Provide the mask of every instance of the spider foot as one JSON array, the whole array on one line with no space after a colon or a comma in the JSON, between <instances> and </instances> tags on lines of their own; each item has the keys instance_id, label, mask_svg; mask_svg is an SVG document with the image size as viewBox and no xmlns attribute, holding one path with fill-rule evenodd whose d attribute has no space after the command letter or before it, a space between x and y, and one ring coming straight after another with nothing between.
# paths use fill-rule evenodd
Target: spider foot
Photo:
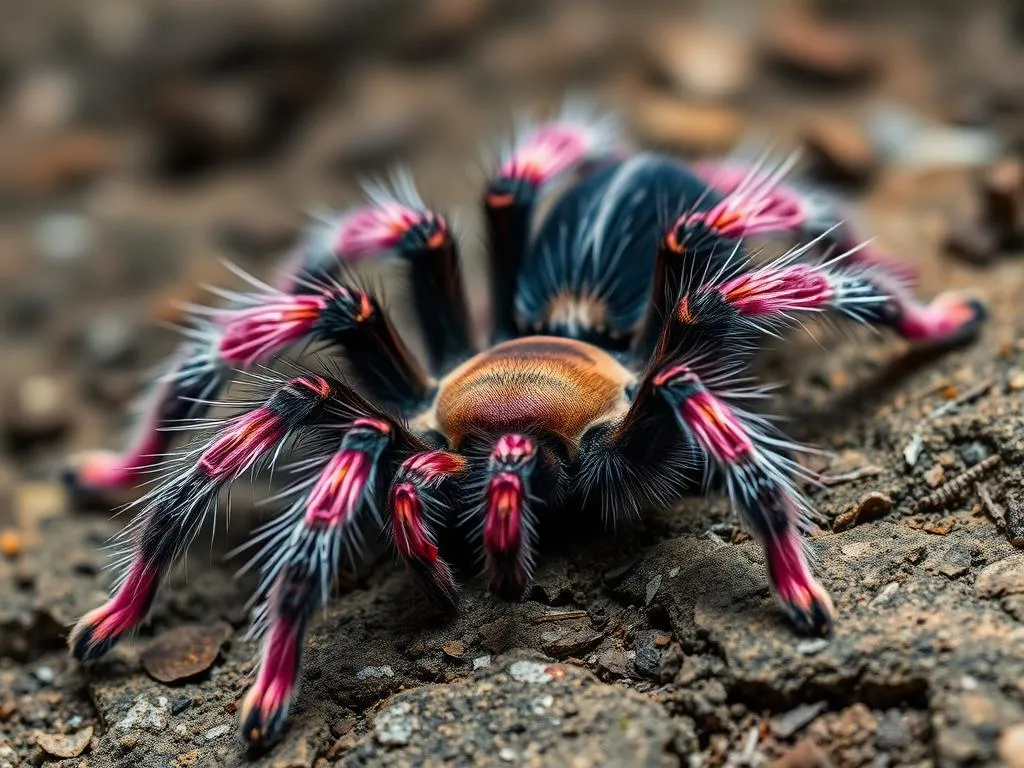
<instances>
[{"instance_id":1,"label":"spider foot","mask_svg":"<svg viewBox=\"0 0 1024 768\"><path fill-rule=\"evenodd\" d=\"M920 306L910 302L900 302L897 307L896 328L906 339L948 345L954 345L971 340L977 335L988 314L985 305L980 301L957 292L948 292L939 295L926 306Z\"/></svg>"},{"instance_id":2,"label":"spider foot","mask_svg":"<svg viewBox=\"0 0 1024 768\"><path fill-rule=\"evenodd\" d=\"M243 740L253 747L264 746L274 743L281 737L291 702L296 692L304 632L304 620L294 621L282 621L271 630L266 643L258 677L243 699L239 712L240 731Z\"/></svg>"},{"instance_id":3,"label":"spider foot","mask_svg":"<svg viewBox=\"0 0 1024 768\"><path fill-rule=\"evenodd\" d=\"M155 593L157 573L137 563L129 570L125 579L115 594L108 602L84 615L71 632L68 644L74 657L80 661L89 661L101 658L113 647L124 634L131 631L145 618Z\"/></svg>"},{"instance_id":4,"label":"spider foot","mask_svg":"<svg viewBox=\"0 0 1024 768\"><path fill-rule=\"evenodd\" d=\"M787 534L766 546L770 580L777 598L798 631L804 634L824 636L831 632L834 613L834 607L828 594L810 572L797 537L791 534Z\"/></svg>"},{"instance_id":5,"label":"spider foot","mask_svg":"<svg viewBox=\"0 0 1024 768\"><path fill-rule=\"evenodd\" d=\"M90 499L105 492L133 488L141 482L141 471L133 465L131 458L111 451L96 450L83 452L71 457L62 471L62 480L69 493L76 499Z\"/></svg>"}]
</instances>

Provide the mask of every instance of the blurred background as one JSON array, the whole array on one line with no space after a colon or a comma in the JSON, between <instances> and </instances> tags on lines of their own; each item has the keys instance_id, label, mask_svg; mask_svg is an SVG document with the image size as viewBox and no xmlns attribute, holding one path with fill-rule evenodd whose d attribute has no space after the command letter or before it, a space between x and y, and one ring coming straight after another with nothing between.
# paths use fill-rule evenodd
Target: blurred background
<instances>
[{"instance_id":1,"label":"blurred background","mask_svg":"<svg viewBox=\"0 0 1024 768\"><path fill-rule=\"evenodd\" d=\"M58 660L63 626L103 590L94 549L113 529L104 515L70 512L57 476L65 456L80 449L117 446L140 376L174 347L182 302L211 300L200 284L237 285L222 261L268 276L303 232L308 212L358 202L360 179L383 178L396 164L410 168L427 203L454 216L473 283L482 277L479 196L493 158L518 117L551 115L569 93L617 112L636 143L691 157L722 156L747 141L784 152L801 148L805 178L849 196L881 244L917 264L926 296L948 287L980 286L998 308L987 350L1011 349L1021 326L1018 304L1024 273L1019 257L1024 233L1024 3L975 0L732 0L717 2L623 0L2 0L0 8L0 571L0 670L37 699L20 662L51 651ZM30 711L7 709L0 684L0 732L14 755L41 760L33 730L70 731L96 717L81 694ZM853 374L840 363L818 363L811 377L789 370L797 394L843 388ZM62 552L73 552L77 570L55 568ZM38 557L43 536L68 536ZM48 527L40 521L85 520ZM974 757L993 756L991 743Z\"/></svg>"}]
</instances>

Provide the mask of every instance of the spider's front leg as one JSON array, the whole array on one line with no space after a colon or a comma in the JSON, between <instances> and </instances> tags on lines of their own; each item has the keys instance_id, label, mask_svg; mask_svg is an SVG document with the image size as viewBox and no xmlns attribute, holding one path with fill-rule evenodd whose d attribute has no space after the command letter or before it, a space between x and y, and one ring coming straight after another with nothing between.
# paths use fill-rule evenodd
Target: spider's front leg
<instances>
[{"instance_id":1,"label":"spider's front leg","mask_svg":"<svg viewBox=\"0 0 1024 768\"><path fill-rule=\"evenodd\" d=\"M180 467L172 468L165 479L140 500L141 511L121 536L131 541L123 562L123 569L112 598L102 606L86 614L76 625L68 639L75 658L83 661L100 658L126 633L134 629L145 618L160 582L171 566L196 536L208 512L215 504L221 489L273 454L294 434L317 420L329 399L335 395L335 385L320 376L300 376L289 381L258 407L229 421L211 438L185 456Z\"/></svg>"},{"instance_id":2,"label":"spider's front leg","mask_svg":"<svg viewBox=\"0 0 1024 768\"><path fill-rule=\"evenodd\" d=\"M799 631L820 634L830 631L833 609L829 596L810 571L800 533L808 507L789 476L799 468L785 454L794 445L771 434L765 422L729 403L726 396L715 394L686 363L666 363L655 366L643 379L631 408L620 423L593 431L584 441L585 452L581 459L585 477L592 477L593 493L602 492L596 467L610 467L618 477L630 478L630 493L667 504L666 492L699 489L700 463L706 464L720 478L745 526L763 545L771 587ZM653 454L661 460L647 476L643 475ZM665 461L674 451L677 457Z\"/></svg>"},{"instance_id":3,"label":"spider's front leg","mask_svg":"<svg viewBox=\"0 0 1024 768\"><path fill-rule=\"evenodd\" d=\"M763 544L772 589L796 626L804 632L825 633L830 629L833 611L830 598L811 573L800 536L808 507L791 479L801 468L788 456L799 449L762 418L741 409L742 399L761 396L759 391L739 388L754 350L759 326L748 321L720 289L701 288L684 296L667 319L649 367L625 416L618 423L594 429L585 437L581 466L597 492L598 469L609 466L616 476L634 478L632 492L656 500L665 496L665 489L678 489L695 478L694 451L722 482L747 529ZM640 473L654 458L654 473L646 477Z\"/></svg>"},{"instance_id":4,"label":"spider's front leg","mask_svg":"<svg viewBox=\"0 0 1024 768\"><path fill-rule=\"evenodd\" d=\"M240 707L241 736L251 743L268 743L278 739L299 680L300 664L309 617L317 607L325 604L342 563L359 554L364 529L377 530L384 526L379 507L402 456L427 457L422 443L398 423L383 416L366 402L354 400L354 411L362 414L346 425L344 436L335 450L322 459L314 480L303 485L287 512L256 534L252 543L263 545L255 560L263 560L263 580L258 594L263 597L254 629L264 636L256 679ZM438 592L453 595L456 587L448 566L438 555L430 523L420 509L412 510L399 507L390 511L398 551L415 566L428 569ZM442 473L442 467L453 464L435 456L430 468Z\"/></svg>"}]
</instances>

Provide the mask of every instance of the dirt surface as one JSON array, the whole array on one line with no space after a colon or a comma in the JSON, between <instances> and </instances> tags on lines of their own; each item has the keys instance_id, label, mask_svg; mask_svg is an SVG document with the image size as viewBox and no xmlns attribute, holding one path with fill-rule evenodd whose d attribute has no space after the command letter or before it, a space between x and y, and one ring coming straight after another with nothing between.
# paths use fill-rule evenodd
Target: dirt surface
<instances>
[{"instance_id":1,"label":"dirt surface","mask_svg":"<svg viewBox=\"0 0 1024 768\"><path fill-rule=\"evenodd\" d=\"M434 0L428 3L228 2L104 2L20 4L0 33L0 198L0 416L0 766L302 766L505 765L582 766L1024 766L1024 549L1024 462L1024 262L1020 260L1024 190L1012 167L1024 149L1024 87L1020 80L1024 14L996 3L716 3L707 9L676 3L500 3L490 0ZM63 648L68 625L104 599L112 580L102 548L121 523L106 505L71 504L58 480L65 457L79 449L116 445L142 374L174 347L180 300L209 300L199 283L236 284L221 257L266 276L301 231L304 210L356 200L356 179L402 161L411 167L427 200L457 214L472 282L480 280L479 143L506 128L513 109L555 105L569 88L618 110L640 142L689 155L724 152L746 136L768 137L780 151L804 144L808 178L840 186L879 243L917 267L922 295L966 287L984 297L992 317L978 340L956 350L917 350L889 337L824 328L771 344L759 366L766 380L787 380L775 406L793 435L829 452L807 461L833 481L808 491L816 512L811 549L839 616L827 640L796 637L769 594L760 549L739 530L723 498L694 499L606 533L596 521L574 521L550 538L532 590L521 604L503 604L469 581L456 618L434 612L386 559L344 588L311 629L304 683L282 742L264 754L246 753L236 735L236 708L253 669L243 606L252 587L223 556L256 521L248 485L235 492L230 531L202 537L158 600L141 635L86 670L70 661ZM194 645L174 659L171 630Z\"/></svg>"}]
</instances>

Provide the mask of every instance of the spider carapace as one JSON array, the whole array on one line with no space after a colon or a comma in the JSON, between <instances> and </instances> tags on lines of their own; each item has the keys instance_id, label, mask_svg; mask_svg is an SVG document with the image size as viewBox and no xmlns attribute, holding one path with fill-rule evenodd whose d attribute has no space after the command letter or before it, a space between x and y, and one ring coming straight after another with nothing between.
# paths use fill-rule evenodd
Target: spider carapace
<instances>
[{"instance_id":1,"label":"spider carapace","mask_svg":"<svg viewBox=\"0 0 1024 768\"><path fill-rule=\"evenodd\" d=\"M797 486L800 450L752 407L769 393L750 382L750 365L765 336L777 336L812 314L890 328L907 339L946 343L971 337L985 316L980 303L950 293L922 305L906 287L908 268L857 240L834 201L787 179L791 161L688 165L665 155L627 152L610 121L569 110L552 122L525 131L507 150L481 197L487 226L492 321L486 345L471 322L455 238L444 217L426 208L406 177L395 178L394 190L372 189L367 205L322 220L310 231L276 286L248 278L252 292L220 292L224 306L197 310L185 342L152 395L134 441L123 453L97 452L82 456L68 476L76 489L96 492L157 477L124 533L120 575L110 601L82 617L69 641L78 659L96 659L144 619L161 580L194 538L224 487L261 466L284 476L284 511L255 532L251 542L261 574L253 630L264 639L257 675L240 708L242 736L258 743L277 739L296 691L306 625L340 571L360 556L365 535L381 533L434 599L454 606L457 578L440 543L460 534L482 553L484 576L494 592L510 600L522 595L531 578L544 509L571 504L604 520L671 504L683 496L722 490L765 552L769 584L799 631L825 633L834 613L827 593L812 575L801 538L808 506ZM352 277L351 264L385 255L407 262L411 302L425 346L424 360L412 354L376 297ZM233 376L246 381L259 394L238 414L219 420L201 418ZM285 357L312 343L345 360L350 377L323 375ZM752 236L788 239L792 247L774 260L761 258L745 245ZM184 427L197 432L187 447L172 450L172 438Z\"/></svg>"}]
</instances>

